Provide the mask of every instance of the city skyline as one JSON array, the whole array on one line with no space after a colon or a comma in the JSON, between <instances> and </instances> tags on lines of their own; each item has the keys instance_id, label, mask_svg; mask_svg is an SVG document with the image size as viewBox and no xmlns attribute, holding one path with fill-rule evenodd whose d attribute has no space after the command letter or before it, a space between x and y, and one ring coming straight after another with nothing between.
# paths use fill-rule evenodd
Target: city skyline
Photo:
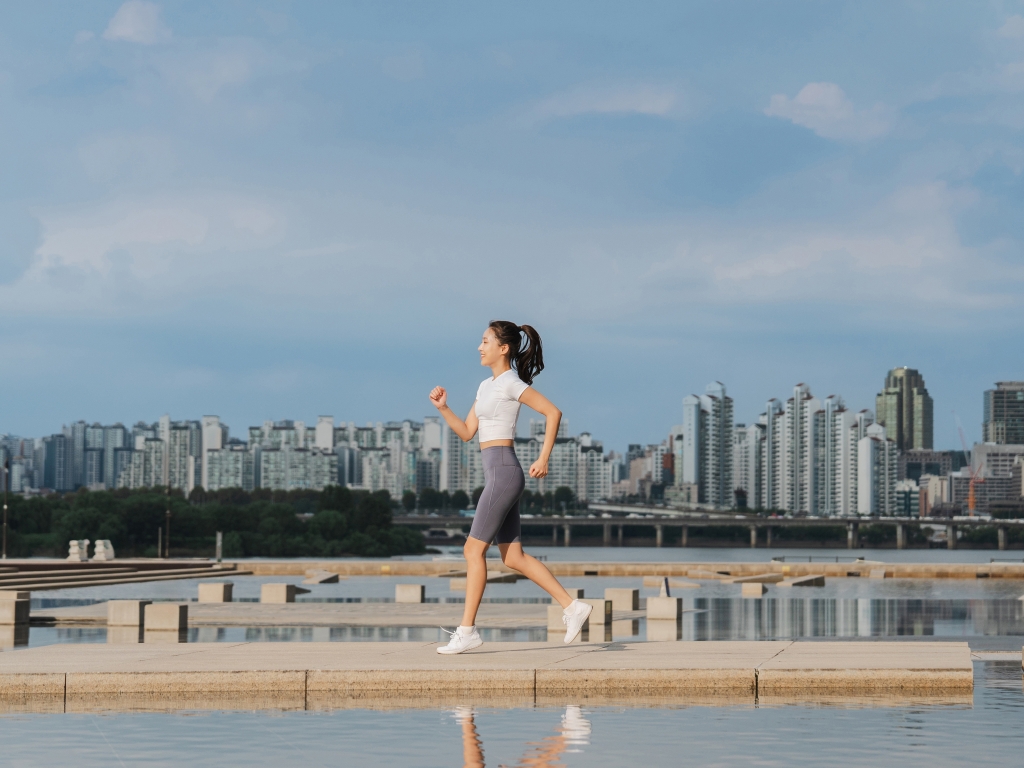
<instances>
[{"instance_id":1,"label":"city skyline","mask_svg":"<svg viewBox=\"0 0 1024 768\"><path fill-rule=\"evenodd\" d=\"M948 408L949 420L954 425L949 436L952 442L941 445L937 439L934 442L936 449L951 450L958 450L962 448L956 429L954 413L960 416L969 446L977 442L984 442L984 427L982 421L975 425L967 422L962 415L975 409L983 417L990 391L996 391L997 383L994 379L980 394L976 394L977 403L975 408ZM611 450L622 453L629 444L639 443L645 445L661 441L666 433L667 427L662 426L658 434L650 435L651 439L645 439L629 433L623 441L604 439L603 443ZM862 398L848 397L842 394L850 388L843 387L822 397L839 396L860 408L867 408L875 412L879 395L884 387L877 384L874 395ZM742 410L732 405L734 423L738 425L750 425L756 423L764 408L765 396L758 404ZM382 419L378 418L360 419L350 418L344 420L349 423L372 425L388 422L399 422L407 420L419 421L437 414L429 412L429 408L423 408L424 413L417 418L407 416L395 419ZM246 423L245 429L271 421L296 420L294 411L283 410L286 414L275 418L263 417L240 422L224 417L219 417L223 423ZM88 424L99 423L120 423L127 426L140 422L149 423L146 419L153 419L151 415L133 419L71 419L61 422L61 426L77 421L83 421ZM56 431L52 425L35 432L20 431L6 427L5 423L0 423L0 434L16 434L23 437L37 437ZM687 394L682 394L677 399L680 403L676 416L668 418L669 423L674 419L681 421L684 417ZM600 426L583 425L581 428L575 417L572 421L575 427L580 427L580 431L596 435L605 433ZM523 425L532 418L540 418L527 408L523 411L530 416L520 424L520 435L529 435L529 429ZM734 403L736 399L733 395L735 385L729 384L730 401ZM792 389L795 383L791 382L780 390L785 391ZM455 404L456 411L468 410L469 404L464 409ZM318 416L331 410L320 409ZM568 421L572 415L567 413L563 417ZM885 380L885 374L880 374L878 380ZM1003 377L998 384L1003 384L1008 377ZM165 409L162 414L168 415L172 411ZM309 423L315 423L315 417L310 417ZM932 378L929 374L927 378L930 387ZM703 392L704 386L693 390ZM942 414L941 403L937 413ZM816 391L823 391L815 384ZM900 366L893 369L905 368L908 366ZM460 387L449 387L450 391ZM214 413L211 409L203 413ZM798 380L797 385L805 383ZM918 370L910 369L916 374Z\"/></svg>"},{"instance_id":2,"label":"city skyline","mask_svg":"<svg viewBox=\"0 0 1024 768\"><path fill-rule=\"evenodd\" d=\"M660 414L676 410L680 391L700 391L707 381L728 381L739 420L750 421L766 391L783 392L801 380L867 406L878 390L877 371L905 365L928 373L936 445L956 446L955 407L972 441L980 438L981 408L975 394L995 381L1024 379L1014 348L1024 309L1019 210L1022 148L1017 125L1024 3L932 7L888 2L656 5L643 15L614 4L525 8L432 6L407 13L321 2L228 4L85 0L56 15L44 4L12 4L1 9L0 104L17 119L0 125L0 138L19 149L0 196L0 360L0 422L5 430L40 435L54 419L135 420L156 413L218 413L231 424L331 411L361 422L388 414L421 414L428 389L443 382L464 411L481 377L474 352L485 323L496 317L534 324L544 337L548 367L536 383L576 424L602 433L614 446L660 439Z\"/></svg>"}]
</instances>

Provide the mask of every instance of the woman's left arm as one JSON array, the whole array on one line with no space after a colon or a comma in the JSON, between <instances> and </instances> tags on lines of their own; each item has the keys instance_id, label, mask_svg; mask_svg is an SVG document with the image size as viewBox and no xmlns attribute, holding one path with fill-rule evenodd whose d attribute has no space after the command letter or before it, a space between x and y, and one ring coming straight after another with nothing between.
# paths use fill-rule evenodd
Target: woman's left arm
<instances>
[{"instance_id":1,"label":"woman's left arm","mask_svg":"<svg viewBox=\"0 0 1024 768\"><path fill-rule=\"evenodd\" d=\"M546 417L545 439L540 456L529 469L529 477L542 478L548 474L548 461L554 446L557 435L562 413L553 403L532 387L528 387L520 396L519 401Z\"/></svg>"}]
</instances>

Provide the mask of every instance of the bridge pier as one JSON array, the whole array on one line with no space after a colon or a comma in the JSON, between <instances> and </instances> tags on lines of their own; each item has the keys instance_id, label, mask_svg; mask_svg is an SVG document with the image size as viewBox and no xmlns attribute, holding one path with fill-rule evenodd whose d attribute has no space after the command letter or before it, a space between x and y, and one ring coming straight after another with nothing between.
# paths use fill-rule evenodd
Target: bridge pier
<instances>
[{"instance_id":1,"label":"bridge pier","mask_svg":"<svg viewBox=\"0 0 1024 768\"><path fill-rule=\"evenodd\" d=\"M661 548L663 545L663 525L657 524L655 526L656 542L656 548Z\"/></svg>"},{"instance_id":2,"label":"bridge pier","mask_svg":"<svg viewBox=\"0 0 1024 768\"><path fill-rule=\"evenodd\" d=\"M552 525L552 546L557 546L558 540L558 529L557 525Z\"/></svg>"},{"instance_id":3,"label":"bridge pier","mask_svg":"<svg viewBox=\"0 0 1024 768\"><path fill-rule=\"evenodd\" d=\"M688 546L688 526L684 524L681 528L681 541L680 546L684 548Z\"/></svg>"},{"instance_id":4,"label":"bridge pier","mask_svg":"<svg viewBox=\"0 0 1024 768\"><path fill-rule=\"evenodd\" d=\"M767 525L766 530L766 548L772 548L772 527Z\"/></svg>"},{"instance_id":5,"label":"bridge pier","mask_svg":"<svg viewBox=\"0 0 1024 768\"><path fill-rule=\"evenodd\" d=\"M757 527L752 525L750 527L750 548L757 548Z\"/></svg>"},{"instance_id":6,"label":"bridge pier","mask_svg":"<svg viewBox=\"0 0 1024 768\"><path fill-rule=\"evenodd\" d=\"M854 549L859 547L859 524L855 522L849 522L847 525L847 543L848 549Z\"/></svg>"},{"instance_id":7,"label":"bridge pier","mask_svg":"<svg viewBox=\"0 0 1024 768\"><path fill-rule=\"evenodd\" d=\"M896 535L897 549L901 550L905 548L905 527L903 523L896 523Z\"/></svg>"},{"instance_id":8,"label":"bridge pier","mask_svg":"<svg viewBox=\"0 0 1024 768\"><path fill-rule=\"evenodd\" d=\"M998 549L1001 551L1007 549L1007 528L1004 526L999 526L997 530L998 534Z\"/></svg>"},{"instance_id":9,"label":"bridge pier","mask_svg":"<svg viewBox=\"0 0 1024 768\"><path fill-rule=\"evenodd\" d=\"M610 523L603 523L603 546L608 547L611 543L611 527L612 527Z\"/></svg>"},{"instance_id":10,"label":"bridge pier","mask_svg":"<svg viewBox=\"0 0 1024 768\"><path fill-rule=\"evenodd\" d=\"M946 525L947 533L947 548L951 550L957 549L957 526L953 524Z\"/></svg>"},{"instance_id":11,"label":"bridge pier","mask_svg":"<svg viewBox=\"0 0 1024 768\"><path fill-rule=\"evenodd\" d=\"M624 536L624 525L620 524L618 527L618 546L621 547L623 546Z\"/></svg>"},{"instance_id":12,"label":"bridge pier","mask_svg":"<svg viewBox=\"0 0 1024 768\"><path fill-rule=\"evenodd\" d=\"M564 538L564 546L569 548L571 540L571 528L569 524L563 524Z\"/></svg>"}]
</instances>

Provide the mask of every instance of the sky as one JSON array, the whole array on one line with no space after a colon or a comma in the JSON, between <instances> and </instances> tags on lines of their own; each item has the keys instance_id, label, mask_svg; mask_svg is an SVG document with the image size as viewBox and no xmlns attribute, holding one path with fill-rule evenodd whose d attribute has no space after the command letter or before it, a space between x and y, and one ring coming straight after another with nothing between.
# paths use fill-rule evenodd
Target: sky
<instances>
[{"instance_id":1,"label":"sky","mask_svg":"<svg viewBox=\"0 0 1024 768\"><path fill-rule=\"evenodd\" d=\"M451 3L41 0L0 5L0 432L39 437L77 419L107 423L219 415L237 436L266 419L384 421L432 415L428 390L446 385L454 408L465 413L483 376L475 346L491 318L531 324L542 333L547 366L534 385L561 408L572 432L589 431L610 449L661 441L682 417L682 398L716 380L726 383L738 422L753 423L769 398L787 398L801 381L818 396L841 394L851 409L870 408L889 368L904 365L920 370L934 399L936 448L958 448L957 416L970 442L980 439L983 391L999 380L1024 380L1024 1L676 2Z\"/></svg>"}]
</instances>

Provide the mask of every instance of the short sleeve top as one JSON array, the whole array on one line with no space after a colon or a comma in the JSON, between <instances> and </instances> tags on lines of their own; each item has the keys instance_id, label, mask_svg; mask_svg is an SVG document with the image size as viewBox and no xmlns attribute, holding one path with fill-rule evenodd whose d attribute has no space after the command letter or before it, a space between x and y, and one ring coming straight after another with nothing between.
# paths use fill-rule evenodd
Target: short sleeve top
<instances>
[{"instance_id":1,"label":"short sleeve top","mask_svg":"<svg viewBox=\"0 0 1024 768\"><path fill-rule=\"evenodd\" d=\"M481 443L494 440L514 439L516 435L516 424L520 406L519 398L530 386L522 381L514 370L510 369L497 377L484 380L479 386L474 407L479 423L479 439Z\"/></svg>"}]
</instances>

